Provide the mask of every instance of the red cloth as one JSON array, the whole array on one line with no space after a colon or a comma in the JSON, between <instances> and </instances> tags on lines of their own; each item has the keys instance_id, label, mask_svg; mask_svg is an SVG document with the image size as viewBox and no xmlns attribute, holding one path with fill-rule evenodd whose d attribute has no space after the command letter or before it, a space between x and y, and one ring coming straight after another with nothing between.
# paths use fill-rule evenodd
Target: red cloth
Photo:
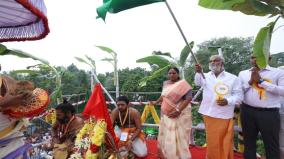
<instances>
[{"instance_id":1,"label":"red cloth","mask_svg":"<svg viewBox=\"0 0 284 159\"><path fill-rule=\"evenodd\" d=\"M93 117L96 119L103 119L106 121L107 125L107 131L110 133L114 140L116 140L116 138L112 124L108 111L102 89L101 84L96 84L94 88L94 90L91 95L82 113L85 117Z\"/></svg>"},{"instance_id":2,"label":"red cloth","mask_svg":"<svg viewBox=\"0 0 284 159\"><path fill-rule=\"evenodd\" d=\"M147 157L143 158L144 159L158 159L157 141L158 140L146 140L147 142L148 153ZM205 147L195 146L191 146L189 147L192 157L192 159L205 159L206 155L206 149ZM235 152L234 155L234 159L243 159L243 155L241 153ZM136 158L139 159L143 159L141 158ZM258 159L260 159L259 157Z\"/></svg>"}]
</instances>

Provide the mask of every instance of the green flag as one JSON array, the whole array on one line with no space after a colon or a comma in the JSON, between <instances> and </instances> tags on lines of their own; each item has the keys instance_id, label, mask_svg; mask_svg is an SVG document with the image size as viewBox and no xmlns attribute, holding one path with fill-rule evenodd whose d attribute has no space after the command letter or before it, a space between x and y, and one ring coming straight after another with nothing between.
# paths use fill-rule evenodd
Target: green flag
<instances>
[{"instance_id":1,"label":"green flag","mask_svg":"<svg viewBox=\"0 0 284 159\"><path fill-rule=\"evenodd\" d=\"M98 16L97 18L103 18L101 19L105 20L107 12L112 13L118 13L118 12L140 6L149 4L157 2L162 2L165 0L103 0L103 4L102 6L97 8L97 12Z\"/></svg>"}]
</instances>

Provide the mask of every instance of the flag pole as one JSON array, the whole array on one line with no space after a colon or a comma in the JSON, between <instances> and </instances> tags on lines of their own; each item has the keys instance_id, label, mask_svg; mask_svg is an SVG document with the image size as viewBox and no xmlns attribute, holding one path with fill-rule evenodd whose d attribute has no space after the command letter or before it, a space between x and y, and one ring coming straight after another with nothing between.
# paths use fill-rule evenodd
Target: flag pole
<instances>
[{"instance_id":1,"label":"flag pole","mask_svg":"<svg viewBox=\"0 0 284 159\"><path fill-rule=\"evenodd\" d=\"M187 47L189 48L189 52L190 52L196 64L200 64L199 63L197 59L192 50L192 49L189 44L179 24L174 14L167 1L168 0L164 0L167 7L169 11L177 26L185 42ZM202 76L205 80L205 77L202 71L201 73Z\"/></svg>"}]
</instances>

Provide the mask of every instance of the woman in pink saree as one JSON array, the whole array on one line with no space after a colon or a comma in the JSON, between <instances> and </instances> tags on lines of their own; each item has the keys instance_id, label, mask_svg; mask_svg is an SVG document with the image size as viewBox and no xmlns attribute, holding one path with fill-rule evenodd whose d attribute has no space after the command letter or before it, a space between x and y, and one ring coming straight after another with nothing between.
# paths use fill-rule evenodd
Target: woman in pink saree
<instances>
[{"instance_id":1,"label":"woman in pink saree","mask_svg":"<svg viewBox=\"0 0 284 159\"><path fill-rule=\"evenodd\" d=\"M165 81L163 85L163 90L161 96L158 100L153 102L153 104L161 103L161 120L159 128L158 145L159 154L162 159L191 159L191 155L189 149L189 142L191 131L192 124L191 113L191 107L190 102L192 98L192 87L184 80L180 80L179 75L179 70L175 67L173 67L168 70L168 76L169 80Z\"/></svg>"}]
</instances>

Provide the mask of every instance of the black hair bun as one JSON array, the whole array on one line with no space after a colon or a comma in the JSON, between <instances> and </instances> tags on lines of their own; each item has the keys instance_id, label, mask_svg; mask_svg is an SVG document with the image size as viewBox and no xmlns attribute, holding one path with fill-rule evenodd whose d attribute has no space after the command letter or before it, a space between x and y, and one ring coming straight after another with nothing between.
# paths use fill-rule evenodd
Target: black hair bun
<instances>
[{"instance_id":1,"label":"black hair bun","mask_svg":"<svg viewBox=\"0 0 284 159\"><path fill-rule=\"evenodd\" d=\"M68 103L67 98L64 97L63 100L63 104L67 104Z\"/></svg>"}]
</instances>

